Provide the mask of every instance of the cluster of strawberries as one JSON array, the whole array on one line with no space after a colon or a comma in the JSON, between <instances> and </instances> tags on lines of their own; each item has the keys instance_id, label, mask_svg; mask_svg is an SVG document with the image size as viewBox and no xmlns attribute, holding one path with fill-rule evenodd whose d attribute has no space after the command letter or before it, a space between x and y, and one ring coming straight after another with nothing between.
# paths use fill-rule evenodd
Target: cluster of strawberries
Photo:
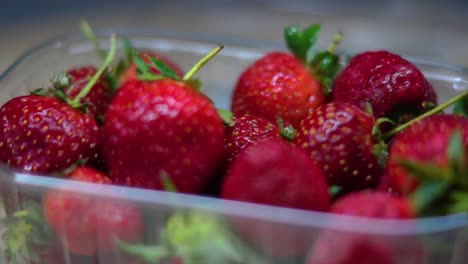
<instances>
[{"instance_id":1,"label":"cluster of strawberries","mask_svg":"<svg viewBox=\"0 0 468 264\"><path fill-rule=\"evenodd\" d=\"M285 28L285 39L291 52L270 52L251 64L239 77L232 94L231 111L220 109L201 91L202 83L193 78L194 74L223 47L217 47L186 73L168 58L148 50L136 50L125 42L123 59L109 71L116 50L115 37L111 38L112 45L100 68L89 66L71 69L53 78L50 87L11 99L0 108L0 160L14 168L31 173L57 175L74 180L161 190L171 187L182 193L209 195L232 200L276 206L376 218L413 218L419 216L448 214L467 210L468 187L467 158L468 143L467 92L463 92L446 102L439 104L434 89L417 67L400 56L387 51L368 51L355 55L343 67L335 50L342 36L338 34L328 48L322 51L313 46L321 26L314 24L302 31L295 27ZM142 233L143 219L138 208L125 202L97 201L58 189L49 191L43 198L41 212L46 222L73 254L91 256L102 250L114 250L116 237L127 242L137 241ZM381 262L387 252L377 251L368 245L352 250L338 250L347 243L333 244L324 235L307 260L307 264L330 263L355 263L357 254L376 257L368 263ZM245 239L275 256L303 255L309 244L287 243L287 235L264 244L254 229L244 224L233 225ZM454 103L455 113L440 113Z\"/></svg>"}]
</instances>

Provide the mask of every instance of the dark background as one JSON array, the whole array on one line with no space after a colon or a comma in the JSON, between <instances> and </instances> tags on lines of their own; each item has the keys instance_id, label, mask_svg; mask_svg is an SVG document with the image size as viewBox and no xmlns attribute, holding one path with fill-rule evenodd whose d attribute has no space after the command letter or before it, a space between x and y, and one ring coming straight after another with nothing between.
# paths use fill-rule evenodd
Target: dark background
<instances>
[{"instance_id":1,"label":"dark background","mask_svg":"<svg viewBox=\"0 0 468 264\"><path fill-rule=\"evenodd\" d=\"M48 0L0 0L0 73L21 54L28 49L55 36L79 32L78 24L81 19L87 19L95 29L122 28L142 28L217 36L226 36L243 39L275 42L282 43L282 28L288 24L306 25L315 22L320 22L323 26L322 40L325 44L337 30L342 30L346 36L341 47L350 52L357 52L367 49L387 49L406 55L448 63L468 66L468 1L459 0L441 1L432 0L424 1L385 0L381 1L361 0L327 0L314 1L300 0L279 1L255 0L248 1L212 0L200 0L196 1L182 0L167 1L163 0L136 0L132 1L116 0L92 0L70 1Z\"/></svg>"}]
</instances>

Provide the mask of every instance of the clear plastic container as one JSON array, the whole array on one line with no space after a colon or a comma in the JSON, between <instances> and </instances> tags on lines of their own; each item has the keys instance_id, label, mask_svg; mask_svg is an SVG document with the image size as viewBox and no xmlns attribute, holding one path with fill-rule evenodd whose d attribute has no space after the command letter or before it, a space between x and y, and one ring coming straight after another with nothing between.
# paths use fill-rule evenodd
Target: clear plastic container
<instances>
[{"instance_id":1,"label":"clear plastic container","mask_svg":"<svg viewBox=\"0 0 468 264\"><path fill-rule=\"evenodd\" d=\"M366 252L381 254L383 263L468 263L468 213L412 220L380 220L345 216L229 201L214 198L116 186L103 186L17 172L5 166L0 167L0 186L5 214L10 216L23 208L26 200L33 200L40 205L43 195L52 189L59 187L91 197L97 201L105 198L134 204L142 212L144 228L141 243L156 244L158 235L171 214L196 212L217 217L251 250L264 260L244 263L306 263L305 259L313 254L322 254L327 250L337 253L329 255L336 257L356 249L350 246L364 248ZM231 89L242 70L268 50L285 48L272 45L226 38L214 39L197 39L193 36L160 34L156 32L118 32L120 37L128 36L136 47L153 49L170 57L186 70L219 42L226 47L196 75L203 83L202 90L215 101L218 108L229 108ZM36 88L46 86L53 75L67 68L87 64L100 65L100 60L88 41L77 35L50 41L31 50L16 61L0 78L0 99L2 104L14 96L21 95ZM439 101L443 101L461 91L468 89L468 72L460 67L410 59L420 68L437 91ZM95 246L98 253L93 257L79 256L71 253L65 245L59 243L55 259L59 263L133 263L119 250L108 250L97 242ZM101 33L99 39L103 48L107 47L109 41L106 33ZM9 263L3 252L7 241L0 241L2 250L1 263ZM362 261L357 263L365 263L366 255L361 255ZM330 259L322 263L335 263ZM205 254L216 254L207 250ZM37 248L28 248L32 252Z\"/></svg>"}]
</instances>

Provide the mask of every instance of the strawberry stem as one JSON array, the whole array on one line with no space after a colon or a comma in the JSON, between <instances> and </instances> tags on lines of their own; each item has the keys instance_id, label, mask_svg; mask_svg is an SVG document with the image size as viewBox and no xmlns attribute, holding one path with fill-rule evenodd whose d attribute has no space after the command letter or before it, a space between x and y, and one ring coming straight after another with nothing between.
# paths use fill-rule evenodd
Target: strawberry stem
<instances>
[{"instance_id":1,"label":"strawberry stem","mask_svg":"<svg viewBox=\"0 0 468 264\"><path fill-rule=\"evenodd\" d=\"M85 97L89 92L98 79L105 70L112 62L114 58L116 51L116 38L115 34L111 34L111 40L110 49L103 63L98 70L92 77L87 84L73 99L70 103L72 107L79 107L81 99Z\"/></svg>"},{"instance_id":2,"label":"strawberry stem","mask_svg":"<svg viewBox=\"0 0 468 264\"><path fill-rule=\"evenodd\" d=\"M333 54L335 51L337 47L341 42L343 37L343 33L342 32L338 32L334 37L331 43L328 45L327 50L329 53Z\"/></svg>"},{"instance_id":3,"label":"strawberry stem","mask_svg":"<svg viewBox=\"0 0 468 264\"><path fill-rule=\"evenodd\" d=\"M102 60L105 60L106 56L105 52L100 48L95 35L91 27L87 21L83 20L82 22L81 20L81 27L80 25L81 30L86 37L91 43L95 48L95 49Z\"/></svg>"},{"instance_id":4,"label":"strawberry stem","mask_svg":"<svg viewBox=\"0 0 468 264\"><path fill-rule=\"evenodd\" d=\"M183 80L186 81L191 79L207 62L224 48L224 46L222 45L218 45L217 47L213 49L207 54L199 61L183 76Z\"/></svg>"},{"instance_id":5,"label":"strawberry stem","mask_svg":"<svg viewBox=\"0 0 468 264\"><path fill-rule=\"evenodd\" d=\"M390 138L394 135L398 133L406 128L415 122L425 118L441 111L453 104L462 99L466 96L468 95L468 90L457 95L440 105L411 120L387 132L382 137L386 140Z\"/></svg>"}]
</instances>

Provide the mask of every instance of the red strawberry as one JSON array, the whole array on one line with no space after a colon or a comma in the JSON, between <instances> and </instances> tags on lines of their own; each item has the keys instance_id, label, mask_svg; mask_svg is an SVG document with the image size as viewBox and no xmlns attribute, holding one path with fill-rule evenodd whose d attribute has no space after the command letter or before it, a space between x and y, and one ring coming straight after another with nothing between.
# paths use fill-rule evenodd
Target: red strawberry
<instances>
[{"instance_id":1,"label":"red strawberry","mask_svg":"<svg viewBox=\"0 0 468 264\"><path fill-rule=\"evenodd\" d=\"M366 103L370 103L375 117L378 118L385 116L393 119L396 123L400 123L418 114L423 111L425 107L425 103L436 103L436 94L432 87L418 68L410 62L395 54L385 51L367 51L354 56L346 67L336 77L332 85L331 98L332 101L345 102L355 105L364 110Z\"/></svg>"},{"instance_id":2,"label":"red strawberry","mask_svg":"<svg viewBox=\"0 0 468 264\"><path fill-rule=\"evenodd\" d=\"M273 123L262 117L248 114L244 114L246 115L234 116L231 124L228 125L226 142L225 146L227 154L227 160L229 164L242 150L247 148L252 144L274 138L281 138L280 129Z\"/></svg>"},{"instance_id":3,"label":"red strawberry","mask_svg":"<svg viewBox=\"0 0 468 264\"><path fill-rule=\"evenodd\" d=\"M81 99L80 103L87 104L89 111L97 117L103 116L112 98L112 92L107 82L104 77L100 77L92 87L87 95ZM81 67L75 68L67 70L66 75L70 80L70 85L64 88L65 93L71 98L74 98L86 85L94 74L96 74L97 70L94 66L83 66Z\"/></svg>"},{"instance_id":4,"label":"red strawberry","mask_svg":"<svg viewBox=\"0 0 468 264\"><path fill-rule=\"evenodd\" d=\"M228 173L223 182L221 194L221 198L261 204L286 207L309 210L327 211L331 203L325 176L319 167L315 165L305 152L282 140L274 138L266 141L259 142L242 151L232 163ZM296 229L279 227L271 223L262 223L263 228L259 228L250 221L239 219L232 219L237 230L252 243L257 245L272 255L278 256L299 255L304 251L310 241L310 236L306 236ZM268 235L261 232L268 230ZM270 232L276 230L274 234Z\"/></svg>"},{"instance_id":5,"label":"red strawberry","mask_svg":"<svg viewBox=\"0 0 468 264\"><path fill-rule=\"evenodd\" d=\"M237 115L248 114L253 114L265 117L274 123L278 116L284 119L286 124L296 126L307 114L309 110L324 102L326 94L322 89L326 90L331 79L339 68L338 57L332 53L337 43L333 43L329 50L312 55L313 45L317 37L320 25L312 25L301 32L295 27L286 28L285 35L286 41L293 54L282 52L272 52L267 54L248 67L240 76L234 89L231 108L233 113Z\"/></svg>"},{"instance_id":6,"label":"red strawberry","mask_svg":"<svg viewBox=\"0 0 468 264\"><path fill-rule=\"evenodd\" d=\"M212 103L205 96L195 89L185 75L184 80L178 79L171 79L161 76L162 80L150 81L132 80L125 83L118 91L106 114L103 127L104 141L104 153L108 166L111 178L117 183L146 188L163 189L161 175L167 173L179 192L194 193L201 192L210 179L222 157L225 133L223 123ZM162 68L166 74L175 77L175 73L166 67ZM146 70L145 75L152 74ZM213 52L207 56L214 56Z\"/></svg>"},{"instance_id":7,"label":"red strawberry","mask_svg":"<svg viewBox=\"0 0 468 264\"><path fill-rule=\"evenodd\" d=\"M308 257L307 264L326 264L383 263L387 264L406 263L410 264L423 263L423 252L418 241L408 239L400 241L396 239L386 239L384 235L377 235L365 234L354 232L343 232L327 230L320 234L315 244ZM393 219L407 219L414 218L415 214L407 200L390 196L384 193L369 191L363 191L352 193L339 198L332 207L332 213L349 215L363 217Z\"/></svg>"},{"instance_id":8,"label":"red strawberry","mask_svg":"<svg viewBox=\"0 0 468 264\"><path fill-rule=\"evenodd\" d=\"M309 114L302 122L293 141L298 146L308 152L311 158L317 162L327 176L330 184L342 186L347 190L353 190L371 187L378 183L382 169L373 151L376 144L372 131L373 127L375 123L373 118L369 115L355 106L345 103L331 102L333 103L323 104Z\"/></svg>"},{"instance_id":9,"label":"red strawberry","mask_svg":"<svg viewBox=\"0 0 468 264\"><path fill-rule=\"evenodd\" d=\"M382 192L364 191L347 194L336 201L332 208L331 212L333 213L366 217L378 218L399 219L414 218L415 214L408 201L400 198L389 196Z\"/></svg>"},{"instance_id":10,"label":"red strawberry","mask_svg":"<svg viewBox=\"0 0 468 264\"><path fill-rule=\"evenodd\" d=\"M116 51L116 39L114 34L111 38L111 47L103 64L95 74L91 81L79 95L71 99L59 91L52 93L57 97L52 97L43 89L36 90L36 94L43 94L40 96L35 94L13 98L3 105L0 109L0 160L14 167L27 171L45 173L65 169L79 160L92 161L96 159L99 151L101 134L94 118L81 103L81 99L87 95L94 83L112 61Z\"/></svg>"},{"instance_id":11,"label":"red strawberry","mask_svg":"<svg viewBox=\"0 0 468 264\"><path fill-rule=\"evenodd\" d=\"M270 205L281 206L302 209L324 211L328 209L330 201L325 177L320 168L313 163L306 153L279 139L275 138L257 143L242 151L239 155L233 162L229 172L224 181L222 189L222 198Z\"/></svg>"},{"instance_id":12,"label":"red strawberry","mask_svg":"<svg viewBox=\"0 0 468 264\"><path fill-rule=\"evenodd\" d=\"M150 69L153 74L158 74L161 72L151 65L150 58L161 60L165 64L169 66L179 76L183 76L183 72L181 68L174 62L167 57L149 50L138 50L138 55L143 61ZM128 67L122 74L120 77L120 83L123 84L127 81L139 79L137 77L137 67L134 62L128 66Z\"/></svg>"},{"instance_id":13,"label":"red strawberry","mask_svg":"<svg viewBox=\"0 0 468 264\"><path fill-rule=\"evenodd\" d=\"M53 97L32 95L15 97L3 105L0 110L0 160L12 166L26 171L37 172L50 172L66 168L80 159L92 160L96 157L100 145L99 130L93 116L75 109Z\"/></svg>"},{"instance_id":14,"label":"red strawberry","mask_svg":"<svg viewBox=\"0 0 468 264\"><path fill-rule=\"evenodd\" d=\"M411 176L409 171L399 163L402 160L407 160L413 162L419 162L428 163L440 168L449 168L450 162L447 151L452 133L457 129L462 130L462 148L468 152L468 118L460 116L447 114L439 114L427 117L417 122L415 122L393 138L390 146L388 162L382 179L379 188L394 194L406 196L412 194L418 186L418 181L416 177Z\"/></svg>"},{"instance_id":15,"label":"red strawberry","mask_svg":"<svg viewBox=\"0 0 468 264\"><path fill-rule=\"evenodd\" d=\"M91 256L97 253L103 253L112 251L115 247L113 239L118 238L122 240L135 241L140 238L143 225L140 211L132 204L122 201L112 200L107 198L86 196L85 194L73 193L65 189L59 187L49 191L44 195L43 206L44 216L47 222L51 227L64 242L70 252L74 254ZM101 184L108 184L110 181L107 176L90 168L79 167L69 173L70 180L75 180Z\"/></svg>"}]
</instances>

